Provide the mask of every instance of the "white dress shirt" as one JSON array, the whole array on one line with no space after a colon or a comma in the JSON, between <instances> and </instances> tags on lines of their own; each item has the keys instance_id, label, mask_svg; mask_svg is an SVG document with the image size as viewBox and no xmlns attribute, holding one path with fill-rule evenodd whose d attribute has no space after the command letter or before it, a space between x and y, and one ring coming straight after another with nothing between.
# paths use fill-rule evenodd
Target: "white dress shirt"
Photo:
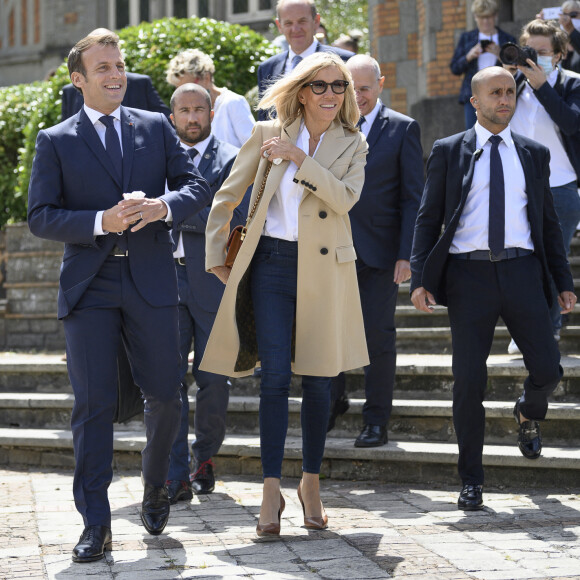
<instances>
[{"instance_id":1,"label":"white dress shirt","mask_svg":"<svg viewBox=\"0 0 580 580\"><path fill-rule=\"evenodd\" d=\"M475 126L476 138L476 150L483 149L479 158L475 163L472 184L450 248L450 253L461 253L479 250L489 250L488 232L489 228L489 205L490 159L491 143L487 140L493 134L476 122ZM525 175L508 125L499 135L503 139L498 148L502 163L505 187L505 248L513 248L534 249L527 212L528 198L525 189Z\"/></svg>"},{"instance_id":2,"label":"white dress shirt","mask_svg":"<svg viewBox=\"0 0 580 580\"><path fill-rule=\"evenodd\" d=\"M99 120L104 114L91 108L84 104L83 107L85 112L92 123L106 151L106 125ZM104 230L102 224L104 209L96 213L93 231L93 236L106 235L110 232ZM123 151L120 115L120 106L109 115L114 118L114 127L118 135L121 151ZM163 221L170 223L172 220L171 208L162 200L167 209L167 214ZM119 236L123 233L119 231Z\"/></svg>"},{"instance_id":3,"label":"white dress shirt","mask_svg":"<svg viewBox=\"0 0 580 580\"><path fill-rule=\"evenodd\" d=\"M382 104L378 99L374 108L369 114L364 116L365 120L360 127L360 131L364 134L365 138L368 138L369 133L382 105Z\"/></svg>"},{"instance_id":4,"label":"white dress shirt","mask_svg":"<svg viewBox=\"0 0 580 580\"><path fill-rule=\"evenodd\" d=\"M498 60L495 54L485 51L479 55L478 60L478 70L481 70L490 66L494 66ZM485 40L490 40L498 45L499 43L499 37L497 32L491 36L479 32L478 41Z\"/></svg>"},{"instance_id":5,"label":"white dress shirt","mask_svg":"<svg viewBox=\"0 0 580 580\"><path fill-rule=\"evenodd\" d=\"M317 50L319 42L313 38L311 45L298 55L294 52L289 45L289 53L285 63L283 74L285 75L292 71L294 67L292 63L294 57L299 56L303 59L315 53Z\"/></svg>"},{"instance_id":6,"label":"white dress shirt","mask_svg":"<svg viewBox=\"0 0 580 580\"><path fill-rule=\"evenodd\" d=\"M556 187L577 181L577 176L565 150L559 127L554 122L544 107L538 100L529 84L524 81L524 87L517 99L516 111L510 123L511 128L515 133L519 133L543 144L550 150L550 187ZM554 87L558 74L558 69L554 69L547 79L550 86Z\"/></svg>"},{"instance_id":7,"label":"white dress shirt","mask_svg":"<svg viewBox=\"0 0 580 580\"><path fill-rule=\"evenodd\" d=\"M220 140L233 145L239 148L245 143L252 133L255 121L248 103L244 96L238 94L224 87L221 93L216 100L213 106L214 114L211 127L211 131L214 136Z\"/></svg>"},{"instance_id":8,"label":"white dress shirt","mask_svg":"<svg viewBox=\"0 0 580 580\"><path fill-rule=\"evenodd\" d=\"M298 241L298 211L304 190L304 186L293 181L298 168L294 162L290 161L278 187L268 206L266 220L263 231L263 235L290 241ZM310 134L303 123L295 145L308 155L309 151L309 142ZM313 157L323 141L325 133L323 133L316 148Z\"/></svg>"},{"instance_id":9,"label":"white dress shirt","mask_svg":"<svg viewBox=\"0 0 580 580\"><path fill-rule=\"evenodd\" d=\"M180 145L185 151L189 151L190 149L194 148L198 151L196 155L192 160L196 168L198 168L202 157L204 155L211 137L211 135L207 137L207 138L193 146L189 146L189 145L180 141ZM173 254L174 258L181 258L185 257L185 253L183 245L183 239L182 232L180 232L178 241L177 248ZM166 183L166 194L168 191Z\"/></svg>"}]
</instances>

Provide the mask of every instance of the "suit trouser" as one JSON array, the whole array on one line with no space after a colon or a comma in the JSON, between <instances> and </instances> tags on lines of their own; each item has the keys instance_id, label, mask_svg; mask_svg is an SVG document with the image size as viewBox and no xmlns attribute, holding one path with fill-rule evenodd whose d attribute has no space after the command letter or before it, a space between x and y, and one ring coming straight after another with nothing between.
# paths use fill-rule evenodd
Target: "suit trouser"
<instances>
[{"instance_id":1,"label":"suit trouser","mask_svg":"<svg viewBox=\"0 0 580 580\"><path fill-rule=\"evenodd\" d=\"M396 368L396 341L395 312L399 286L393 282L393 270L383 270L372 268L363 263L359 258L357 262L357 274L367 346L369 354L370 364L364 367L365 381L365 402L363 408L363 420L365 424L387 426L391 414ZM336 400L345 393L345 375L342 373L333 379L332 390L332 401Z\"/></svg>"},{"instance_id":2,"label":"suit trouser","mask_svg":"<svg viewBox=\"0 0 580 580\"><path fill-rule=\"evenodd\" d=\"M555 389L563 374L558 347L553 337L548 305L543 291L541 264L534 254L528 256L497 262L451 259L447 261L446 288L453 349L453 419L459 447L458 472L464 484L483 484L484 476L482 461L485 425L485 412L483 403L487 380L486 362L490 352L497 320L502 317L510 333L520 348L529 375L524 382L520 405L521 413L529 419L544 420L548 406L548 397Z\"/></svg>"},{"instance_id":3,"label":"suit trouser","mask_svg":"<svg viewBox=\"0 0 580 580\"><path fill-rule=\"evenodd\" d=\"M113 442L113 419L117 398L117 354L121 339L125 344L135 382L142 391L145 402L144 417L147 443L142 453L142 469L144 482L157 486L165 484L169 465L169 452L176 435L181 404L179 394L179 366L177 306L153 308L143 299L134 285L129 269L128 258L109 256L72 312L63 320L66 340L68 372L75 398L71 421L76 464L73 486L76 507L83 517L85 525L111 525L111 516L107 493L112 478Z\"/></svg>"},{"instance_id":4,"label":"suit trouser","mask_svg":"<svg viewBox=\"0 0 580 580\"><path fill-rule=\"evenodd\" d=\"M226 417L229 398L229 382L226 376L200 371L199 368L215 318L216 312L205 311L194 297L195 289L190 288L186 267L178 264L177 269L179 296L179 322L181 365L181 383L182 411L179 431L171 451L171 458L168 479L172 480L189 481L189 451L188 447L189 413L188 387L184 379L188 370L188 357L193 339L194 355L192 371L197 386L194 424L195 440L191 447L197 464L208 460L219 451L226 432Z\"/></svg>"}]
</instances>

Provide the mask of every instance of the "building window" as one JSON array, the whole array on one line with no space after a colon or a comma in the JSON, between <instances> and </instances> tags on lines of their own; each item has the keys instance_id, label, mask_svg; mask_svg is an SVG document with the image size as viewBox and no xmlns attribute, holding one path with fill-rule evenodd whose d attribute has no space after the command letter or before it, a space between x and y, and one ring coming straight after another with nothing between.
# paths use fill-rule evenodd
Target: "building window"
<instances>
[{"instance_id":1,"label":"building window","mask_svg":"<svg viewBox=\"0 0 580 580\"><path fill-rule=\"evenodd\" d=\"M198 0L198 11L197 13L198 17L203 18L209 18L210 14L209 13L209 0Z\"/></svg>"},{"instance_id":2,"label":"building window","mask_svg":"<svg viewBox=\"0 0 580 580\"><path fill-rule=\"evenodd\" d=\"M173 0L173 16L177 18L186 18L189 16L188 11L188 4L187 0Z\"/></svg>"},{"instance_id":3,"label":"building window","mask_svg":"<svg viewBox=\"0 0 580 580\"><path fill-rule=\"evenodd\" d=\"M140 9L139 20L141 22L150 20L150 11L149 0L140 0L140 4L139 9Z\"/></svg>"},{"instance_id":4,"label":"building window","mask_svg":"<svg viewBox=\"0 0 580 580\"><path fill-rule=\"evenodd\" d=\"M273 8L272 4L272 0L260 0L259 3L259 10L270 10Z\"/></svg>"},{"instance_id":5,"label":"building window","mask_svg":"<svg viewBox=\"0 0 580 580\"><path fill-rule=\"evenodd\" d=\"M116 0L115 13L115 22L113 28L116 29L120 29L130 25L130 21L129 0Z\"/></svg>"},{"instance_id":6,"label":"building window","mask_svg":"<svg viewBox=\"0 0 580 580\"><path fill-rule=\"evenodd\" d=\"M248 0L234 0L233 3L233 13L236 14L247 13L248 11Z\"/></svg>"}]
</instances>

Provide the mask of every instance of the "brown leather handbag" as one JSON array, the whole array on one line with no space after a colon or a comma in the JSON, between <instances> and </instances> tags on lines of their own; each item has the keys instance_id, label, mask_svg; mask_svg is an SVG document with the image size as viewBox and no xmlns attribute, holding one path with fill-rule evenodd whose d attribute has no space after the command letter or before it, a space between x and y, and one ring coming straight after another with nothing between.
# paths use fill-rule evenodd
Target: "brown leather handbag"
<instances>
[{"instance_id":1,"label":"brown leather handbag","mask_svg":"<svg viewBox=\"0 0 580 580\"><path fill-rule=\"evenodd\" d=\"M272 164L272 162L268 162L261 185L252 208L249 214L245 226L238 225L231 231L226 246L227 253L226 255L225 266L232 268L234 263L246 235L248 227L257 209L259 203L263 195L266 183Z\"/></svg>"}]
</instances>

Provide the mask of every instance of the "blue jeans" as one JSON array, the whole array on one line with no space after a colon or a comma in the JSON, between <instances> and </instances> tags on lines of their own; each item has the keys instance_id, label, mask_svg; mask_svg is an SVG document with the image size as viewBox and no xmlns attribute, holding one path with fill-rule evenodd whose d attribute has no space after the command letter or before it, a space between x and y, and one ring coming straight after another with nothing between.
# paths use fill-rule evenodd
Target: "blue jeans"
<instances>
[{"instance_id":1,"label":"blue jeans","mask_svg":"<svg viewBox=\"0 0 580 580\"><path fill-rule=\"evenodd\" d=\"M273 477L280 478L288 420L288 399L291 379L292 341L295 323L297 284L298 243L262 236L253 258L251 266L251 293L254 306L257 341L261 365L260 406L259 410L261 455L264 478ZM331 379L327 377L302 376L303 394L301 412L303 472L319 474L323 457L330 406Z\"/></svg>"},{"instance_id":2,"label":"blue jeans","mask_svg":"<svg viewBox=\"0 0 580 580\"><path fill-rule=\"evenodd\" d=\"M578 193L578 186L576 182L572 182L564 185L551 188L554 200L554 206L561 226L565 251L568 256L570 252L570 245L575 231L580 220L580 197ZM558 293L553 282L552 289L553 302L550 312L555 334L560 331L562 325L561 309L557 301Z\"/></svg>"}]
</instances>

